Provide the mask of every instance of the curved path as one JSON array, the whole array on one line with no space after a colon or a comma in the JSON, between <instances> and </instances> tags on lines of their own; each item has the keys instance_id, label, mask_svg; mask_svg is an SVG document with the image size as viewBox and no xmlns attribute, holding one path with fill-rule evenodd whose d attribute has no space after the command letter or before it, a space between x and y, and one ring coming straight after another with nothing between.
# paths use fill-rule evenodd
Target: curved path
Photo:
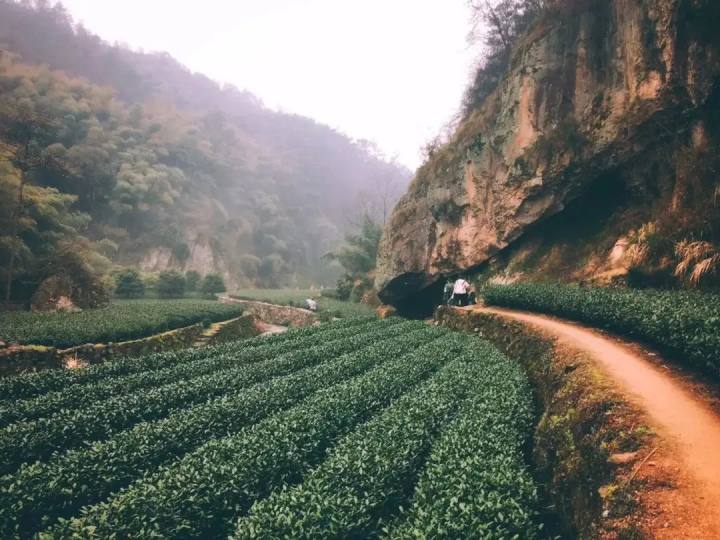
<instances>
[{"instance_id":1,"label":"curved path","mask_svg":"<svg viewBox=\"0 0 720 540\"><path fill-rule=\"evenodd\" d=\"M657 531L658 538L692 538L720 539L720 417L708 404L691 392L685 383L660 368L633 346L577 324L542 315L499 308L473 308L530 324L555 337L563 343L589 353L619 385L630 400L644 410L662 442L667 444L665 453L682 480L675 485L672 497L665 505L670 514L683 513L679 517L680 523L666 523L666 531Z\"/></svg>"}]
</instances>

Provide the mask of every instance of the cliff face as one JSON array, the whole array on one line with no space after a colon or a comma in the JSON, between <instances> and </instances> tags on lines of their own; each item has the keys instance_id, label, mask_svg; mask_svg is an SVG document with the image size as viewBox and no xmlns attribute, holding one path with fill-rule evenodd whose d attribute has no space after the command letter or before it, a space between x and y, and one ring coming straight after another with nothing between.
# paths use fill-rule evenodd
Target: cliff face
<instances>
[{"instance_id":1,"label":"cliff face","mask_svg":"<svg viewBox=\"0 0 720 540\"><path fill-rule=\"evenodd\" d=\"M384 302L398 303L437 281L440 276L478 268L500 252L509 250L532 235L542 235L542 226L549 216L573 210L575 204L594 205L586 195L609 178L628 192L641 192L649 199L677 200L683 173L678 166L678 154L693 148L699 151L711 144L713 127L708 124L708 109L718 107L719 48L716 35L703 29L709 16L718 21L718 6L711 0L597 0L571 2L536 23L515 49L507 75L489 98L461 123L449 143L437 150L424 164L388 222L381 245L376 285Z\"/></svg>"}]
</instances>

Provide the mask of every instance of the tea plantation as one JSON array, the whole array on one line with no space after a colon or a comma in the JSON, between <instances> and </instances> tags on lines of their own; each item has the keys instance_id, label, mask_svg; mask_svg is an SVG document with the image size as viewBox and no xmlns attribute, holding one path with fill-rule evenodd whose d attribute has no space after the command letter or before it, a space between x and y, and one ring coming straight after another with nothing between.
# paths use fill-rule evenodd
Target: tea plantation
<instances>
[{"instance_id":1,"label":"tea plantation","mask_svg":"<svg viewBox=\"0 0 720 540\"><path fill-rule=\"evenodd\" d=\"M609 330L630 338L634 338L655 346L686 367L698 370L720 381L720 295L690 291L662 291L580 287L555 284L534 284L529 283L504 286L489 286L483 289L482 294L487 304L541 312L555 315L582 322L592 326Z\"/></svg>"},{"instance_id":2,"label":"tea plantation","mask_svg":"<svg viewBox=\"0 0 720 540\"><path fill-rule=\"evenodd\" d=\"M238 305L222 304L213 300L189 299L172 300L115 300L107 307L74 313L51 312L39 313L23 311L0 314L0 339L12 343L67 347L87 343L114 342L135 339L201 322L214 322L229 319L240 315L242 310Z\"/></svg>"},{"instance_id":3,"label":"tea plantation","mask_svg":"<svg viewBox=\"0 0 720 540\"><path fill-rule=\"evenodd\" d=\"M416 321L349 319L266 337L103 364L80 370L55 370L0 380L0 538L338 538L342 537L427 538L532 538L539 535L538 498L523 452L531 432L534 412L529 384L519 367L482 340Z\"/></svg>"}]
</instances>

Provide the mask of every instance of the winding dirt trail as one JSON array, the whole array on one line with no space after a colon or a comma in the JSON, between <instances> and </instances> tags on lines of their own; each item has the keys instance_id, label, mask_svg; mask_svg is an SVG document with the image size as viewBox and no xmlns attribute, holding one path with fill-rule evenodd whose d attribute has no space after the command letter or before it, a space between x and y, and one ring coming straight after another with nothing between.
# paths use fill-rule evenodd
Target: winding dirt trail
<instances>
[{"instance_id":1,"label":"winding dirt trail","mask_svg":"<svg viewBox=\"0 0 720 540\"><path fill-rule=\"evenodd\" d=\"M720 416L700 397L693 394L686 383L659 367L636 347L577 324L542 315L505 309L483 307L477 309L530 324L555 337L564 344L583 350L596 360L630 400L644 411L660 439L660 455L677 475L673 487L659 504L660 512L668 515L662 530L652 531L656 538L683 538L720 539Z\"/></svg>"}]
</instances>

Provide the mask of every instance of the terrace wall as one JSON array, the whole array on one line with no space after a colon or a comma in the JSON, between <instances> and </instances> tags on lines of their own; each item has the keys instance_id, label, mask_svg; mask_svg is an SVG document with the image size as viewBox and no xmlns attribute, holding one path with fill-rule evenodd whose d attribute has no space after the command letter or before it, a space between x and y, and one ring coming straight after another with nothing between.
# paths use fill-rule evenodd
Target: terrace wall
<instances>
[{"instance_id":1,"label":"terrace wall","mask_svg":"<svg viewBox=\"0 0 720 540\"><path fill-rule=\"evenodd\" d=\"M125 357L138 356L195 346L202 346L237 339L255 337L259 332L255 326L255 317L249 314L239 317L211 325L207 329L200 323L135 340L113 343L85 344L62 350L51 347L33 346L13 346L6 349L0 349L0 377L14 375L25 372L66 367L79 367Z\"/></svg>"},{"instance_id":2,"label":"terrace wall","mask_svg":"<svg viewBox=\"0 0 720 540\"><path fill-rule=\"evenodd\" d=\"M313 312L305 309L289 306L285 306L267 303L258 301L244 300L227 296L222 296L218 299L224 303L233 303L242 305L244 313L254 315L263 321L267 323L284 326L299 327L309 326L319 322L319 316Z\"/></svg>"}]
</instances>

